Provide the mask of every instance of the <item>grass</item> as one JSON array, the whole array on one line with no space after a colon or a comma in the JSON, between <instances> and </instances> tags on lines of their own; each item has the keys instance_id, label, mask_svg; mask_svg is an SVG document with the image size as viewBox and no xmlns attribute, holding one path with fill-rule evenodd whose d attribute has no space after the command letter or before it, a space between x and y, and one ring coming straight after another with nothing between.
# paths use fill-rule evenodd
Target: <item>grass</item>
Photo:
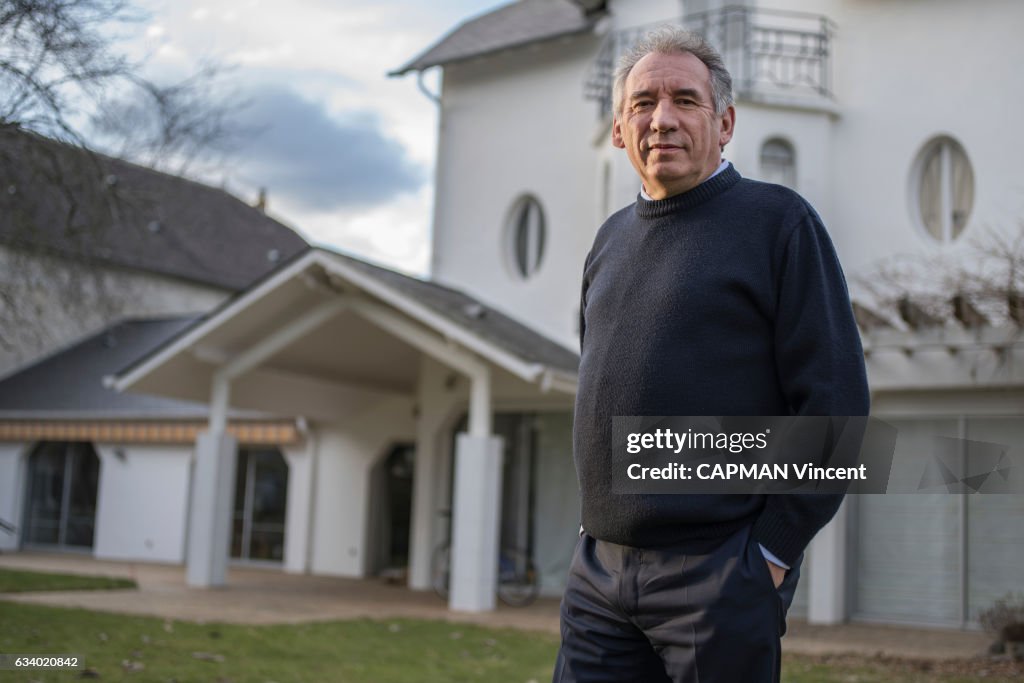
<instances>
[{"instance_id":1,"label":"grass","mask_svg":"<svg viewBox=\"0 0 1024 683\"><path fill-rule=\"evenodd\" d=\"M133 589L137 587L135 581L128 579L108 577L45 573L30 571L22 571L0 568L0 593L47 591L96 590L121 589Z\"/></svg>"},{"instance_id":2,"label":"grass","mask_svg":"<svg viewBox=\"0 0 1024 683\"><path fill-rule=\"evenodd\" d=\"M360 620L269 626L252 626L174 621L0 601L0 652L23 654L78 654L100 681L258 683L456 683L460 682L521 683L549 681L558 644L556 636L451 623L407 619L382 621ZM784 656L783 683L965 683L969 681L1020 681L1020 668L1004 675L997 666L983 676L971 663L944 670L927 664L851 657ZM0 679L48 682L81 680L82 671L40 671L0 674Z\"/></svg>"},{"instance_id":3,"label":"grass","mask_svg":"<svg viewBox=\"0 0 1024 683\"><path fill-rule=\"evenodd\" d=\"M368 621L360 620L273 626L252 626L182 622L22 604L0 603L0 652L30 654L76 654L105 681L163 682L167 681L313 683L408 683L476 681L521 683L550 680L557 642L553 636L456 624L413 620ZM81 672L36 671L29 676L38 681L77 680Z\"/></svg>"}]
</instances>

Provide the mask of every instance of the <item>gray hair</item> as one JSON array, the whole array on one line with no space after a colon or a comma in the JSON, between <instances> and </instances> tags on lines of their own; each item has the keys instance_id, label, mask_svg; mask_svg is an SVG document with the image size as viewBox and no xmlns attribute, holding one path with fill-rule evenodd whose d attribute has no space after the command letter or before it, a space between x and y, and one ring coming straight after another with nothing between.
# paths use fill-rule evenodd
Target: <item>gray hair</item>
<instances>
[{"instance_id":1,"label":"gray hair","mask_svg":"<svg viewBox=\"0 0 1024 683\"><path fill-rule=\"evenodd\" d=\"M689 53L698 58L710 71L710 87L716 114L721 115L733 104L732 79L721 56L701 35L670 25L666 25L645 34L623 54L614 75L613 86L613 112L617 116L621 113L624 105L624 92L626 80L635 65L645 56L652 53L664 54Z\"/></svg>"}]
</instances>

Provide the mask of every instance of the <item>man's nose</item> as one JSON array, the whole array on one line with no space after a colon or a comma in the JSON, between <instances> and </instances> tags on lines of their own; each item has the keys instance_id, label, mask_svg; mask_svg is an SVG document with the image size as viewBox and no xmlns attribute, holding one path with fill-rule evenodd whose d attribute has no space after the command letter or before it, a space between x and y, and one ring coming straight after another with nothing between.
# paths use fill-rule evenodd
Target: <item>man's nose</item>
<instances>
[{"instance_id":1,"label":"man's nose","mask_svg":"<svg viewBox=\"0 0 1024 683\"><path fill-rule=\"evenodd\" d=\"M678 128L678 121L671 102L662 99L658 101L652 114L651 124L651 128L658 132L666 132L674 130Z\"/></svg>"}]
</instances>

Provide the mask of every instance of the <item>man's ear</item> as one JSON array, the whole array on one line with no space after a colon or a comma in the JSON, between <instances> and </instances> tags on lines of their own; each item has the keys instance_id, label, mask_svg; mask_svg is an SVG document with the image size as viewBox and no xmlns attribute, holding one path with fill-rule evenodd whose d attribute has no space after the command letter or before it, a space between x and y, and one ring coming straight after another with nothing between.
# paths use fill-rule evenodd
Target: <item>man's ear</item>
<instances>
[{"instance_id":1,"label":"man's ear","mask_svg":"<svg viewBox=\"0 0 1024 683\"><path fill-rule=\"evenodd\" d=\"M614 147L621 148L626 148L621 133L620 122L617 116L613 118L611 134L611 140Z\"/></svg>"},{"instance_id":2,"label":"man's ear","mask_svg":"<svg viewBox=\"0 0 1024 683\"><path fill-rule=\"evenodd\" d=\"M719 146L723 149L732 140L735 124L735 107L730 105L722 116L719 141Z\"/></svg>"}]
</instances>

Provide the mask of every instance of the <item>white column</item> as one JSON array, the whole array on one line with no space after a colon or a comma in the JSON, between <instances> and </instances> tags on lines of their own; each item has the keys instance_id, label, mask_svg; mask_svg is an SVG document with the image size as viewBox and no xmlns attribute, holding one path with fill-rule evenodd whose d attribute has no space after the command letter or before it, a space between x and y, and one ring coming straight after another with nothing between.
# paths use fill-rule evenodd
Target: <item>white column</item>
<instances>
[{"instance_id":1,"label":"white column","mask_svg":"<svg viewBox=\"0 0 1024 683\"><path fill-rule=\"evenodd\" d=\"M442 390L445 374L451 371L424 353L420 359L420 363L416 401L418 412L416 423L416 446L411 513L409 587L415 590L431 590L432 558L435 546L441 539L434 532L437 524L439 506L438 499L439 471L442 465L442 454L439 447L439 431L444 417L451 408L453 400L450 395Z\"/></svg>"},{"instance_id":2,"label":"white column","mask_svg":"<svg viewBox=\"0 0 1024 683\"><path fill-rule=\"evenodd\" d=\"M310 542L313 517L315 466L315 456L316 440L311 432L306 435L305 443L301 447L285 449L284 455L288 465L288 484L285 526L284 568L287 573L305 574L309 571Z\"/></svg>"},{"instance_id":3,"label":"white column","mask_svg":"<svg viewBox=\"0 0 1024 683\"><path fill-rule=\"evenodd\" d=\"M495 608L496 575L499 546L503 438L494 436L481 436L461 432L456 439L456 467L453 502L453 535L451 551L450 609L473 612L491 611Z\"/></svg>"},{"instance_id":4,"label":"white column","mask_svg":"<svg viewBox=\"0 0 1024 683\"><path fill-rule=\"evenodd\" d=\"M485 369L471 375L470 400L468 422L469 432L458 434L456 442L449 608L453 610L476 612L494 610L499 550L503 439L491 435L491 416L490 373Z\"/></svg>"},{"instance_id":5,"label":"white column","mask_svg":"<svg viewBox=\"0 0 1024 683\"><path fill-rule=\"evenodd\" d=\"M186 579L189 586L203 588L226 586L226 574L229 549L236 456L236 440L225 432L210 431L199 434L196 443L195 464L192 475Z\"/></svg>"},{"instance_id":6,"label":"white column","mask_svg":"<svg viewBox=\"0 0 1024 683\"><path fill-rule=\"evenodd\" d=\"M837 624L845 622L846 612L846 581L847 501L844 501L834 518L817 535L808 548L806 561L809 567L808 622L812 624Z\"/></svg>"}]
</instances>

